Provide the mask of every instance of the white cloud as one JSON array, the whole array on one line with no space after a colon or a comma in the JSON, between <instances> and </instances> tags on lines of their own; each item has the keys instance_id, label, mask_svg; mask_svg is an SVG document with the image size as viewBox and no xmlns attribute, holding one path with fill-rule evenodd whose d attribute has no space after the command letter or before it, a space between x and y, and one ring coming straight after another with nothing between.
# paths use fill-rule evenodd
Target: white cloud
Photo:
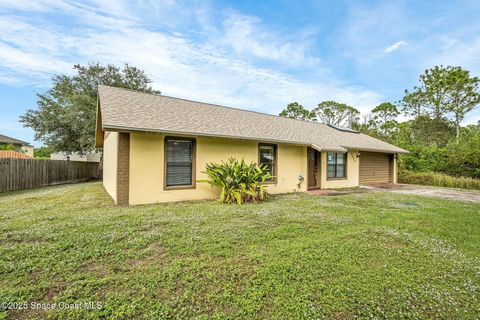
<instances>
[{"instance_id":1,"label":"white cloud","mask_svg":"<svg viewBox=\"0 0 480 320\"><path fill-rule=\"evenodd\" d=\"M408 8L405 2L386 1L376 4L361 2L352 2L347 8L345 22L340 25L340 34L336 37L337 45L342 49L345 56L355 61L360 66L367 65L370 70L372 65L378 63L378 59L382 58L384 50L383 44L404 39L412 32L418 33L418 26L416 20L410 21L406 12Z\"/></svg>"},{"instance_id":2,"label":"white cloud","mask_svg":"<svg viewBox=\"0 0 480 320\"><path fill-rule=\"evenodd\" d=\"M17 0L0 0L0 7L6 10L25 10L31 12L44 12L51 11L59 9L64 10L71 6L64 1L60 0L47 0L43 1Z\"/></svg>"},{"instance_id":3,"label":"white cloud","mask_svg":"<svg viewBox=\"0 0 480 320\"><path fill-rule=\"evenodd\" d=\"M436 65L446 65L461 66L471 70L475 76L480 76L480 37L476 34L467 41L453 36L442 36L430 38L426 42L427 48L424 50L428 50L430 45L438 49L433 53L432 50L427 51L430 53L428 61L430 65L429 67Z\"/></svg>"},{"instance_id":4,"label":"white cloud","mask_svg":"<svg viewBox=\"0 0 480 320\"><path fill-rule=\"evenodd\" d=\"M406 42L402 40L403 41L399 41L388 47L383 51L386 53L390 53L397 50L402 47L407 45L407 43Z\"/></svg>"},{"instance_id":5,"label":"white cloud","mask_svg":"<svg viewBox=\"0 0 480 320\"><path fill-rule=\"evenodd\" d=\"M201 10L202 24L210 26L215 34L203 41L191 40L189 33L157 31L140 24L134 16L128 16L126 8L110 4L106 7L90 9L85 6L69 6L68 13L76 24L74 28L65 31L51 22L42 24L18 16L13 19L6 15L0 18L0 81L9 80L15 75L24 82L31 83L58 73L70 72L73 64L93 61L118 64L129 63L145 70L154 79L154 86L165 94L273 113L278 113L290 101L298 101L307 107L313 107L322 100L336 100L356 106L366 112L381 101L381 96L376 92L344 84L329 78L307 81L284 72L277 68L261 67L245 56L252 55L259 58L297 65L319 64L316 59L308 55L308 40L296 42L292 39L285 40L279 32L269 30L257 18L233 13L227 15L220 27L209 19L209 13ZM55 2L57 8L63 4Z\"/></svg>"},{"instance_id":6,"label":"white cloud","mask_svg":"<svg viewBox=\"0 0 480 320\"><path fill-rule=\"evenodd\" d=\"M15 72L26 75L30 77L35 76L41 76L47 73L66 73L72 68L72 64L62 60L57 59L48 55L41 53L32 53L26 52L9 45L0 42L0 65L3 69L10 70L11 73Z\"/></svg>"},{"instance_id":7,"label":"white cloud","mask_svg":"<svg viewBox=\"0 0 480 320\"><path fill-rule=\"evenodd\" d=\"M222 34L216 42L229 46L238 54L245 55L251 55L257 58L279 61L292 66L302 66L302 67L318 65L319 59L309 55L308 52L312 51L307 39L289 39L285 35L266 29L262 24L259 18L234 12L227 15L223 23L223 27Z\"/></svg>"}]
</instances>

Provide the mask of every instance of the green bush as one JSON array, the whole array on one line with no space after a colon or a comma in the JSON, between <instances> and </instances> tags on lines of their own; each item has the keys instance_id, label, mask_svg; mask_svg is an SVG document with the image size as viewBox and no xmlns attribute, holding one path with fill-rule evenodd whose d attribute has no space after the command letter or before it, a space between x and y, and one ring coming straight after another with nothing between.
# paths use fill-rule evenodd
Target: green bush
<instances>
[{"instance_id":1,"label":"green bush","mask_svg":"<svg viewBox=\"0 0 480 320\"><path fill-rule=\"evenodd\" d=\"M440 173L430 172L414 172L404 171L399 173L398 182L403 183L411 184L430 185L434 186L447 187L469 189L476 189L480 190L480 180L466 177L455 177Z\"/></svg>"},{"instance_id":2,"label":"green bush","mask_svg":"<svg viewBox=\"0 0 480 320\"><path fill-rule=\"evenodd\" d=\"M14 146L11 144L2 144L4 145L0 145L0 150L15 150Z\"/></svg>"},{"instance_id":3,"label":"green bush","mask_svg":"<svg viewBox=\"0 0 480 320\"><path fill-rule=\"evenodd\" d=\"M409 154L405 154L400 156L399 167L407 171L416 172L439 172L445 170L445 165L448 161L448 149L435 146L412 145L408 147Z\"/></svg>"},{"instance_id":4,"label":"green bush","mask_svg":"<svg viewBox=\"0 0 480 320\"><path fill-rule=\"evenodd\" d=\"M265 184L265 181L272 178L266 166L260 166L254 163L247 164L243 159L239 161L231 157L227 162L222 161L220 164L214 163L210 163L206 165L206 170L202 172L209 176L210 180L200 180L197 182L204 182L221 189L219 200L228 203L236 203L241 204L250 202L257 203L263 200L268 195Z\"/></svg>"},{"instance_id":5,"label":"green bush","mask_svg":"<svg viewBox=\"0 0 480 320\"><path fill-rule=\"evenodd\" d=\"M389 141L408 150L411 153L402 155L399 157L399 169L410 172L437 172L456 177L469 177L475 179L480 179L480 126L476 125L472 125L462 128L459 141L453 140L445 145L440 146L434 145L425 145L421 138L414 141Z\"/></svg>"},{"instance_id":6,"label":"green bush","mask_svg":"<svg viewBox=\"0 0 480 320\"><path fill-rule=\"evenodd\" d=\"M50 159L50 156L53 151L50 147L42 146L43 147L35 148L34 149L34 158L39 159Z\"/></svg>"},{"instance_id":7,"label":"green bush","mask_svg":"<svg viewBox=\"0 0 480 320\"><path fill-rule=\"evenodd\" d=\"M459 142L452 142L447 146L449 155L446 163L444 172L450 175L457 176L465 176L480 179L480 126L469 126L462 129L460 140Z\"/></svg>"}]
</instances>

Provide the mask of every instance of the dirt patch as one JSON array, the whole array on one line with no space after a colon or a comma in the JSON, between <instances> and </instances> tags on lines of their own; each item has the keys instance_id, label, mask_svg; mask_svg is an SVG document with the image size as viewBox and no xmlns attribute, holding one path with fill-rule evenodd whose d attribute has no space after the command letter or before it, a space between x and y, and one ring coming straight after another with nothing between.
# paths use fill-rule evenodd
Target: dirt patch
<instances>
[{"instance_id":1,"label":"dirt patch","mask_svg":"<svg viewBox=\"0 0 480 320\"><path fill-rule=\"evenodd\" d=\"M146 249L147 255L143 257L143 253L140 257L128 260L127 264L136 267L149 265L156 264L160 264L164 260L166 253L166 248L162 245L158 243L151 243Z\"/></svg>"},{"instance_id":2,"label":"dirt patch","mask_svg":"<svg viewBox=\"0 0 480 320\"><path fill-rule=\"evenodd\" d=\"M42 301L49 303L53 302L55 300L54 298L60 293L66 289L67 285L65 284L59 284L61 285L56 285L51 287L47 290L44 293L42 297Z\"/></svg>"},{"instance_id":3,"label":"dirt patch","mask_svg":"<svg viewBox=\"0 0 480 320\"><path fill-rule=\"evenodd\" d=\"M46 318L46 314L45 310L42 309L36 310L28 308L26 309L20 310L16 309L12 309L7 311L7 318L5 319L15 319L19 320L24 319L42 319Z\"/></svg>"},{"instance_id":4,"label":"dirt patch","mask_svg":"<svg viewBox=\"0 0 480 320\"><path fill-rule=\"evenodd\" d=\"M98 263L94 261L89 261L82 267L81 271L88 273L90 273L100 277L103 277L110 273L110 269L112 269L107 265Z\"/></svg>"},{"instance_id":5,"label":"dirt patch","mask_svg":"<svg viewBox=\"0 0 480 320\"><path fill-rule=\"evenodd\" d=\"M351 319L352 317L352 315L345 311L334 312L333 317L334 319L343 320Z\"/></svg>"}]
</instances>

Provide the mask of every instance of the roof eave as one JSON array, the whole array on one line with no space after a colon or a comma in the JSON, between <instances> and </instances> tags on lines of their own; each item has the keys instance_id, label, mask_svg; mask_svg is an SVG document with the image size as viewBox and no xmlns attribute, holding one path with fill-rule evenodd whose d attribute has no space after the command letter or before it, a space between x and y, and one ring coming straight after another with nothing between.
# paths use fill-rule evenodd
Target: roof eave
<instances>
[{"instance_id":1,"label":"roof eave","mask_svg":"<svg viewBox=\"0 0 480 320\"><path fill-rule=\"evenodd\" d=\"M96 124L95 143L95 147L98 148L103 148L104 136L104 129L102 125L102 117L100 107L100 95L101 94L97 93L97 101L96 120Z\"/></svg>"},{"instance_id":2,"label":"roof eave","mask_svg":"<svg viewBox=\"0 0 480 320\"><path fill-rule=\"evenodd\" d=\"M345 152L349 151L345 148L340 148L324 147L320 147L317 145L314 144L310 145L312 148L320 152L325 152L323 151L332 152Z\"/></svg>"},{"instance_id":3,"label":"roof eave","mask_svg":"<svg viewBox=\"0 0 480 320\"><path fill-rule=\"evenodd\" d=\"M131 127L103 124L103 130L122 132L141 132L162 133L171 135L186 136L194 136L207 137L220 138L240 140L259 141L269 143L279 143L295 145L307 146L311 146L311 144L303 142L297 141L290 141L278 139L252 137L238 136L222 135L206 133L198 132L178 131L159 129L132 127Z\"/></svg>"},{"instance_id":4,"label":"roof eave","mask_svg":"<svg viewBox=\"0 0 480 320\"><path fill-rule=\"evenodd\" d=\"M392 149L374 148L364 148L360 147L344 146L346 149L351 150L355 150L369 152L387 153L392 154L406 154L411 153L408 151L400 148L396 149Z\"/></svg>"},{"instance_id":5,"label":"roof eave","mask_svg":"<svg viewBox=\"0 0 480 320\"><path fill-rule=\"evenodd\" d=\"M18 144L23 146L26 145L31 145L28 142L24 141L18 139L3 135L0 135L1 136L7 138L5 139L0 141L0 143L9 144Z\"/></svg>"}]
</instances>

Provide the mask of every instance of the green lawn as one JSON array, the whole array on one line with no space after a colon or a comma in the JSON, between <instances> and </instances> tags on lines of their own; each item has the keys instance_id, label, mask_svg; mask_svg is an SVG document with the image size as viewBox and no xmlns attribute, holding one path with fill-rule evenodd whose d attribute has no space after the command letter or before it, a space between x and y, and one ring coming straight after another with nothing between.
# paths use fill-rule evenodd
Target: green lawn
<instances>
[{"instance_id":1,"label":"green lawn","mask_svg":"<svg viewBox=\"0 0 480 320\"><path fill-rule=\"evenodd\" d=\"M152 318L250 319L255 318L401 318L479 319L480 312L480 205L439 199L389 193L362 193L333 197L293 194L273 197L264 204L239 206L208 201L116 208L97 182L76 185L52 187L0 195L0 301L51 303L101 302L100 310L22 310L0 311L0 318Z\"/></svg>"}]
</instances>

